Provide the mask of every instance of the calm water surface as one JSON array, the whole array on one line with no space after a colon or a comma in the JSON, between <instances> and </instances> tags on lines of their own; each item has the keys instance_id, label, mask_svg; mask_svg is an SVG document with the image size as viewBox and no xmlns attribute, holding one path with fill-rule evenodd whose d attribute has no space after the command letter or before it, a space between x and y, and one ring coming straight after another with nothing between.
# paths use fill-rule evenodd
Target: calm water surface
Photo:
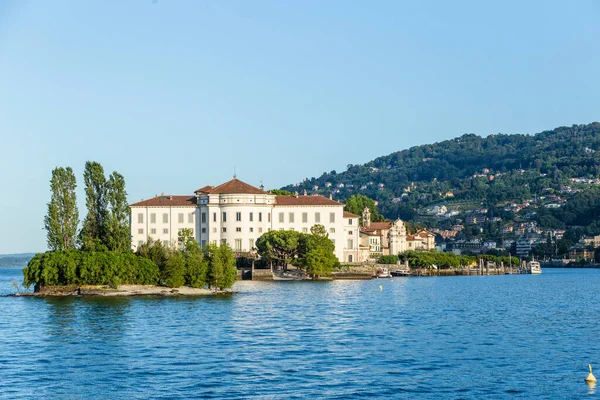
<instances>
[{"instance_id":1,"label":"calm water surface","mask_svg":"<svg viewBox=\"0 0 600 400\"><path fill-rule=\"evenodd\" d=\"M600 376L600 270L545 270L542 276L513 276L398 278L390 280L318 282L236 282L236 296L203 298L51 299L0 297L0 397L73 398L232 398L237 399L346 398L578 398L597 395L584 382L588 362L597 365ZM20 268L0 269L0 295L14 292L10 282L21 279Z\"/></svg>"}]
</instances>

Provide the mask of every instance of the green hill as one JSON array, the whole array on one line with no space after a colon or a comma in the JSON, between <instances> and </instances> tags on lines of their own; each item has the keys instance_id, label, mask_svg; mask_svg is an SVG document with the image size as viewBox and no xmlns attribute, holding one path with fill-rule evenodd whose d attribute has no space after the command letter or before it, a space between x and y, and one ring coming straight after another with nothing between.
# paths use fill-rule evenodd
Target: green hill
<instances>
[{"instance_id":1,"label":"green hill","mask_svg":"<svg viewBox=\"0 0 600 400\"><path fill-rule=\"evenodd\" d=\"M505 204L531 202L535 221L546 227L567 228L574 225L588 227L593 231L597 231L594 218L598 215L600 200L600 181L594 181L600 177L600 123L595 122L587 125L573 125L531 135L515 134L493 134L486 137L469 134L453 139L403 150L381 157L362 165L349 165L346 171L325 173L319 177L308 179L298 185L289 185L282 189L328 195L333 191L335 199L344 200L357 192L379 201L378 210L388 218L399 218L431 226L444 226L440 218L426 218L428 207L440 204L464 213L459 204L478 204L490 218L500 217L506 220L515 219L505 209Z\"/></svg>"}]
</instances>

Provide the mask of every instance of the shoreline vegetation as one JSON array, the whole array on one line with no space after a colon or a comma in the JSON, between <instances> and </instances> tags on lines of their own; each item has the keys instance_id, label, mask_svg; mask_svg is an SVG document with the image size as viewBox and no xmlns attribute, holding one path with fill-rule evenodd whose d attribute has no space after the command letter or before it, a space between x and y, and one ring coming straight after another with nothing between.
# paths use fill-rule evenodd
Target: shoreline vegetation
<instances>
[{"instance_id":1,"label":"shoreline vegetation","mask_svg":"<svg viewBox=\"0 0 600 400\"><path fill-rule=\"evenodd\" d=\"M227 244L217 245L209 244L202 250L194 240L191 229L184 229L179 232L177 242L167 246L150 238L134 253L131 249L131 239L128 204L124 177L115 171L107 179L100 163L87 161L85 165L84 179L87 213L79 230L79 213L76 200L76 179L72 169L59 167L53 170L50 182L51 196L44 222L49 252L35 254L23 270L23 286L28 289L34 285L34 295L79 295L83 294L116 296L150 294L171 295L224 293L224 289L231 287L236 280L237 270L233 251Z\"/></svg>"},{"instance_id":2,"label":"shoreline vegetation","mask_svg":"<svg viewBox=\"0 0 600 400\"><path fill-rule=\"evenodd\" d=\"M229 295L235 292L227 290L200 288L193 288L188 286L184 286L176 288L171 288L163 286L151 285L120 285L116 288L104 285L62 285L60 286L43 286L36 288L37 290L33 292L18 292L8 296L23 297L56 297L79 296L114 297L153 296L201 296L224 295Z\"/></svg>"}]
</instances>

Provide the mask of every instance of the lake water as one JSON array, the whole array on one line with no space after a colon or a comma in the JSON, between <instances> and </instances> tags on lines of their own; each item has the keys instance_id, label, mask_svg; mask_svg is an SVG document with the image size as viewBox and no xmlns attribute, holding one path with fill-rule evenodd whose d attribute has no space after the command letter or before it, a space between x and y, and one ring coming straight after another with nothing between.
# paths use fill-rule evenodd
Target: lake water
<instances>
[{"instance_id":1,"label":"lake water","mask_svg":"<svg viewBox=\"0 0 600 400\"><path fill-rule=\"evenodd\" d=\"M586 386L587 364L597 365L600 376L600 270L547 269L539 276L430 277L364 281L298 282L237 282L235 296L200 298L0 298L0 397L75 398L187 398L194 397L239 399L338 398L450 398L579 398L595 394L596 389ZM0 294L12 293L11 281L21 280L20 268L0 269Z\"/></svg>"}]
</instances>

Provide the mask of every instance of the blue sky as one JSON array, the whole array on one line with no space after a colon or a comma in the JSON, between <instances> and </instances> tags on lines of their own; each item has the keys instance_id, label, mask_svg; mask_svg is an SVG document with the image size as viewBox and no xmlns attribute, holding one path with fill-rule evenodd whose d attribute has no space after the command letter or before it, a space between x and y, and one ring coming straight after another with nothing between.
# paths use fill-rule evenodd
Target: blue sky
<instances>
[{"instance_id":1,"label":"blue sky","mask_svg":"<svg viewBox=\"0 0 600 400\"><path fill-rule=\"evenodd\" d=\"M81 219L85 212L81 173L86 160L100 161L108 174L115 169L125 176L131 203L158 193L185 194L207 184L219 184L231 178L235 165L239 178L252 184L275 188L351 164L362 164L376 157L416 145L444 140L466 133L533 133L556 127L600 120L600 2L594 1L334 1L190 1L178 0L52 1L0 0L0 188L0 253L43 251L46 247L43 219L49 199L49 180L54 166L72 166L78 177Z\"/></svg>"}]
</instances>

